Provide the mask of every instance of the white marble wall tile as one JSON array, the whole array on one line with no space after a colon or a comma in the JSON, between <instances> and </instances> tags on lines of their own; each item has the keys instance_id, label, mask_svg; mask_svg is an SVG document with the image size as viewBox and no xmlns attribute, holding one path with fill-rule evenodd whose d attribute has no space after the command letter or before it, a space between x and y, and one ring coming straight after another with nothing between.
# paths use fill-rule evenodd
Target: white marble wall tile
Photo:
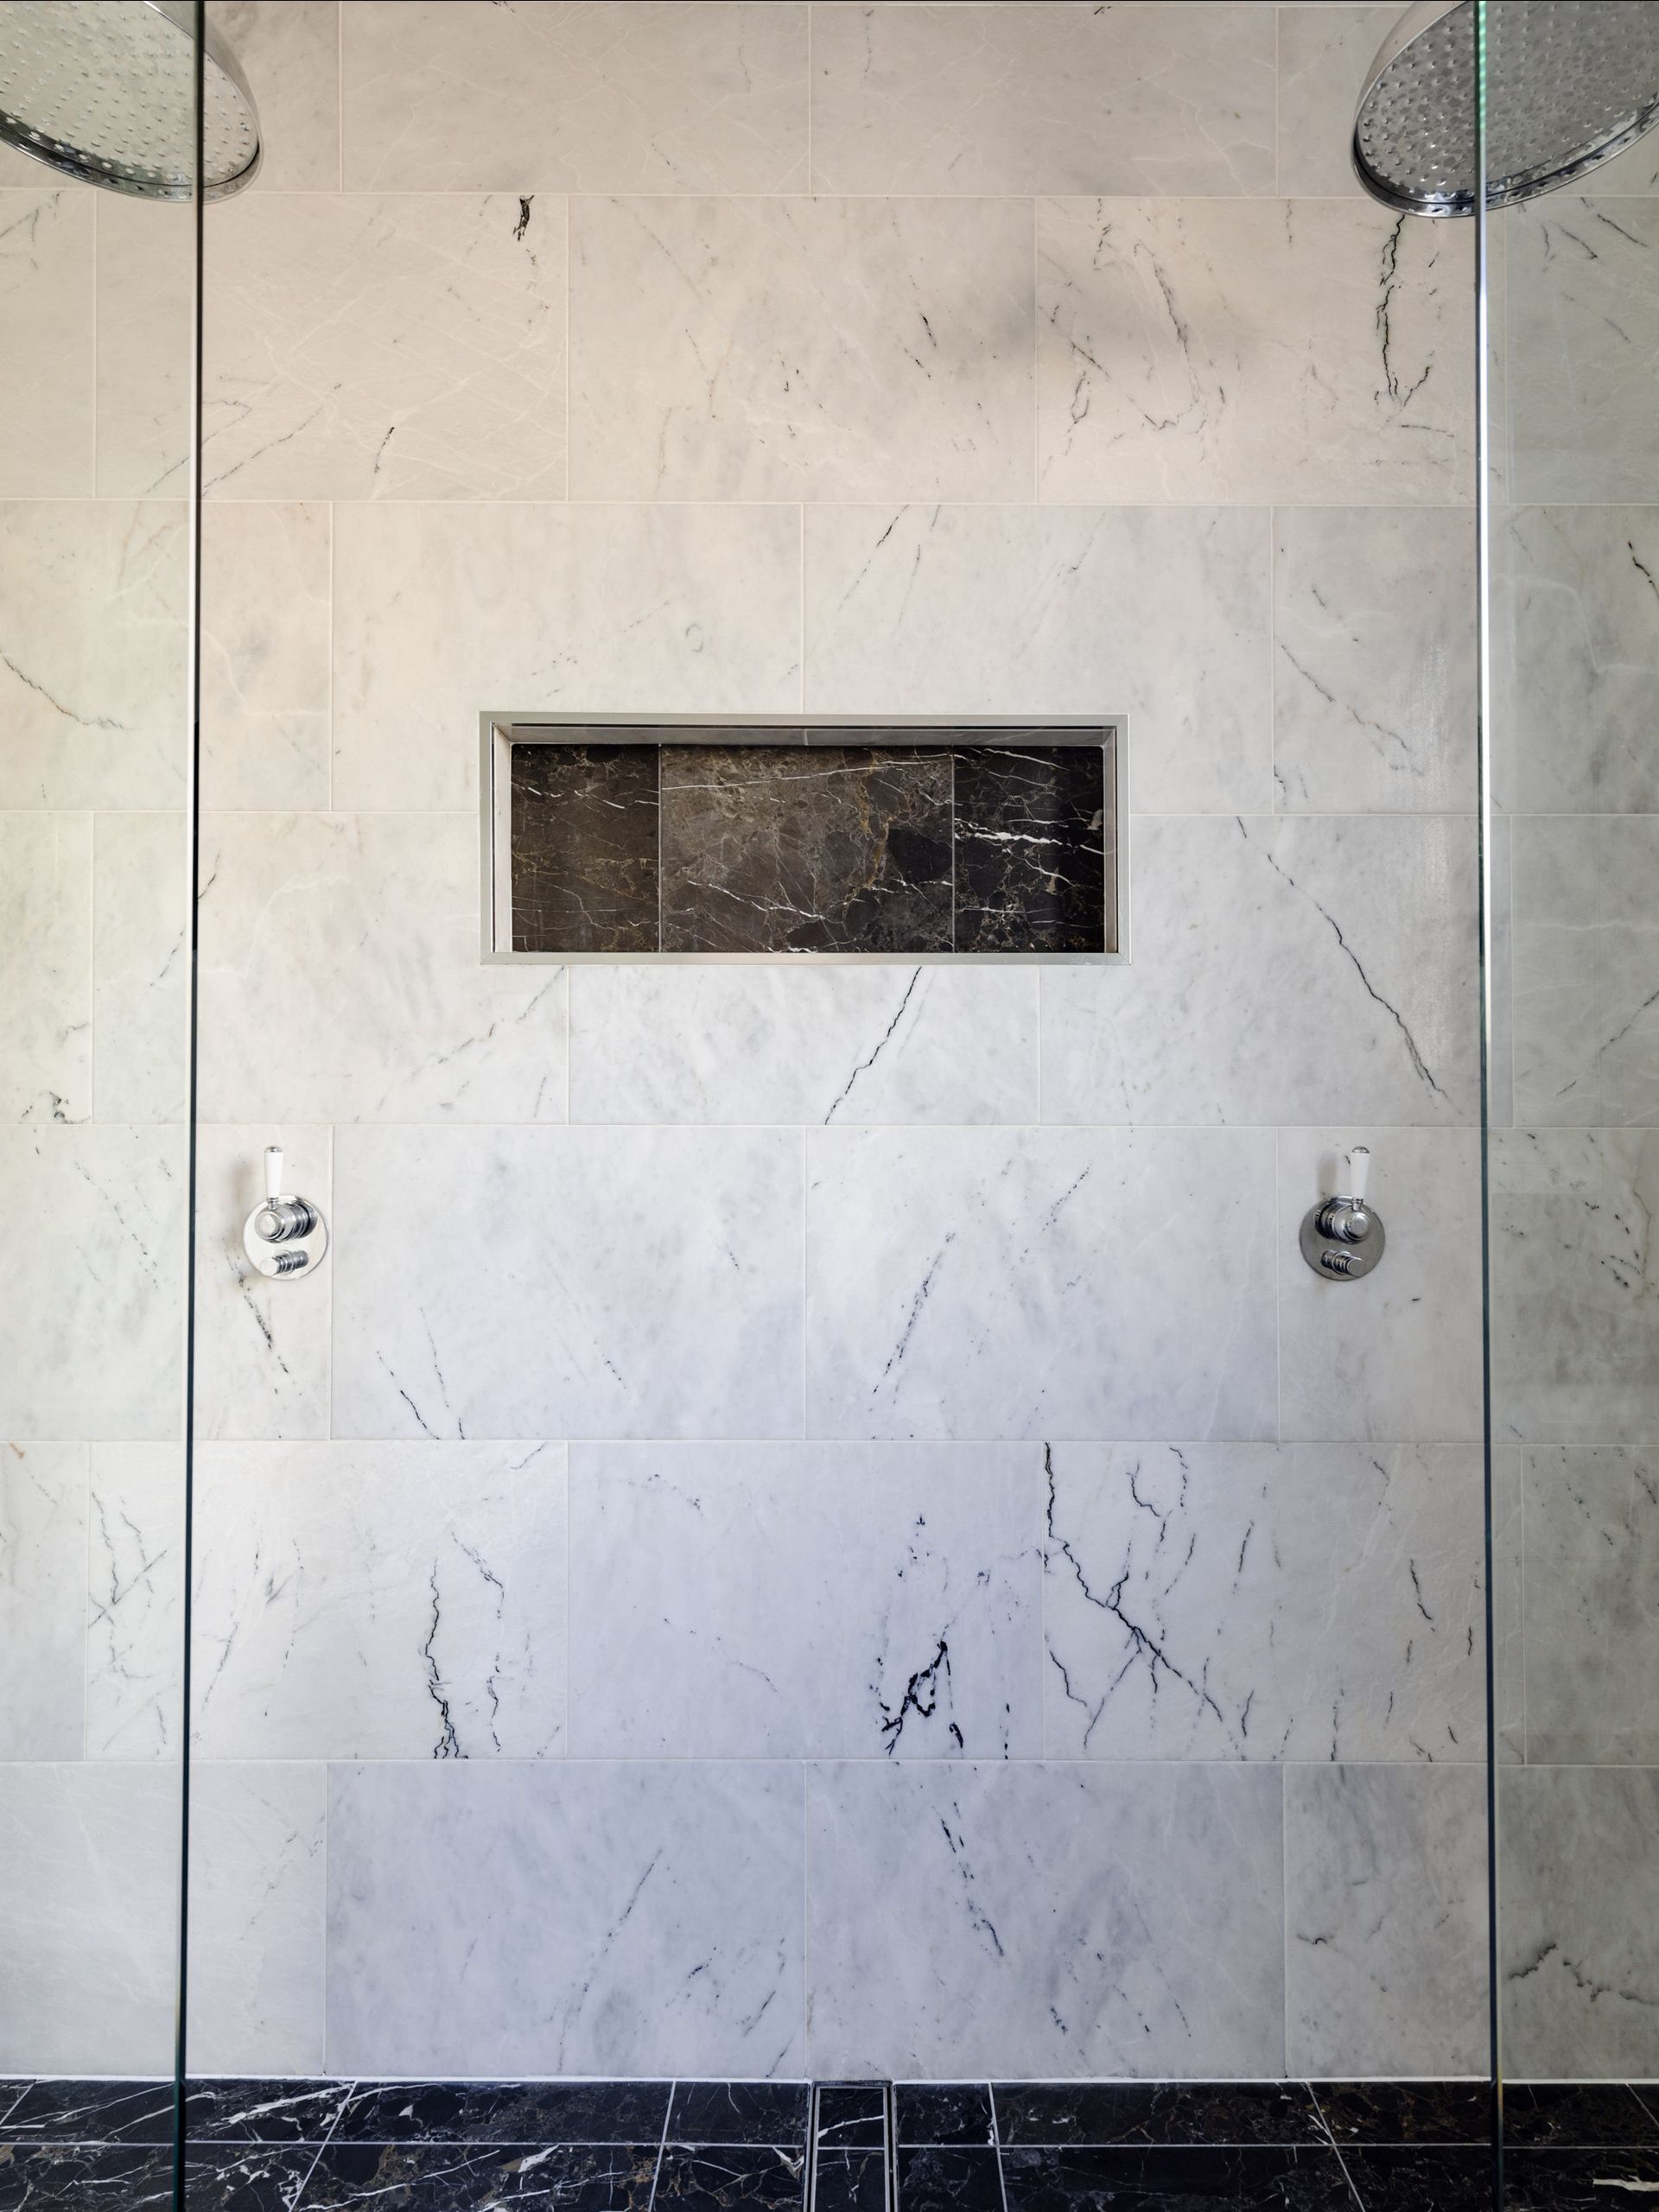
<instances>
[{"instance_id":1,"label":"white marble wall tile","mask_svg":"<svg viewBox=\"0 0 1659 2212\"><path fill-rule=\"evenodd\" d=\"M1498 1758L1507 1763L1518 1762L1525 1758L1525 1727L1523 1454L1519 1447L1497 1442L1492 1449L1493 1600L1495 1662L1495 1701Z\"/></svg>"},{"instance_id":2,"label":"white marble wall tile","mask_svg":"<svg viewBox=\"0 0 1659 2212\"><path fill-rule=\"evenodd\" d=\"M571 202L571 495L604 499L1020 499L1032 497L1033 259L1030 206L1007 200L594 198Z\"/></svg>"},{"instance_id":3,"label":"white marble wall tile","mask_svg":"<svg viewBox=\"0 0 1659 2212\"><path fill-rule=\"evenodd\" d=\"M1599 1765L1659 1763L1659 1469L1647 1451L1561 1448L1524 1452L1524 1618L1527 1756L1535 1764Z\"/></svg>"},{"instance_id":4,"label":"white marble wall tile","mask_svg":"<svg viewBox=\"0 0 1659 2212\"><path fill-rule=\"evenodd\" d=\"M800 705L800 519L788 508L575 508L545 504L462 505L346 505L335 512L335 762L333 801L339 807L465 807L474 794L480 710L795 711Z\"/></svg>"},{"instance_id":5,"label":"white marble wall tile","mask_svg":"<svg viewBox=\"0 0 1659 2212\"><path fill-rule=\"evenodd\" d=\"M565 1117L566 998L563 969L482 964L479 956L478 823L466 816L245 814L203 818L200 986L200 1109L207 1119L380 1120L544 1121Z\"/></svg>"},{"instance_id":6,"label":"white marble wall tile","mask_svg":"<svg viewBox=\"0 0 1659 2212\"><path fill-rule=\"evenodd\" d=\"M1046 508L1029 506L824 507L806 512L806 702L815 712L1127 713L1133 802L1141 812L1254 811L1271 807L1270 519L1264 512L1215 509Z\"/></svg>"},{"instance_id":7,"label":"white marble wall tile","mask_svg":"<svg viewBox=\"0 0 1659 2212\"><path fill-rule=\"evenodd\" d=\"M100 192L97 196L96 272L97 352L97 492L101 498L187 497L194 430L193 425L194 220L188 204L162 204Z\"/></svg>"},{"instance_id":8,"label":"white marble wall tile","mask_svg":"<svg viewBox=\"0 0 1659 2212\"><path fill-rule=\"evenodd\" d=\"M81 1444L20 1442L9 1438L0 1442L0 1761L73 1760L81 1756L84 1736L86 1630L83 1592L87 1541L87 1448Z\"/></svg>"},{"instance_id":9,"label":"white marble wall tile","mask_svg":"<svg viewBox=\"0 0 1659 2212\"><path fill-rule=\"evenodd\" d=\"M1618 1126L1647 1126L1659 1122L1659 1011L1655 1008L1655 964L1659 962L1659 814L1603 819L1597 826L1597 877L1603 898L1598 982L1603 1032L1597 1056L1605 1118Z\"/></svg>"},{"instance_id":10,"label":"white marble wall tile","mask_svg":"<svg viewBox=\"0 0 1659 2212\"><path fill-rule=\"evenodd\" d=\"M345 11L344 74L346 181L353 188L766 193L800 192L806 183L808 10L802 4L578 5L537 0L487 12L449 0L360 0Z\"/></svg>"},{"instance_id":11,"label":"white marble wall tile","mask_svg":"<svg viewBox=\"0 0 1659 2212\"><path fill-rule=\"evenodd\" d=\"M1478 1768L1344 1764L1292 1766L1285 1773L1285 1818L1288 2071L1316 2077L1478 2075L1488 2065L1484 1781Z\"/></svg>"},{"instance_id":12,"label":"white marble wall tile","mask_svg":"<svg viewBox=\"0 0 1659 2212\"><path fill-rule=\"evenodd\" d=\"M1511 496L1517 504L1659 500L1659 420L1651 404L1651 385L1659 348L1659 305L1650 276L1654 252L1659 243L1659 200L1621 197L1607 203L1556 194L1504 217L1509 268L1507 353L1512 467Z\"/></svg>"},{"instance_id":13,"label":"white marble wall tile","mask_svg":"<svg viewBox=\"0 0 1659 2212\"><path fill-rule=\"evenodd\" d=\"M808 1433L820 1436L963 1438L1264 1437L1274 1428L1271 1136L1264 1131L1061 1130L904 1132L827 1130L808 1135ZM1214 1262L1197 1274L1185 1258L1197 1238Z\"/></svg>"},{"instance_id":14,"label":"white marble wall tile","mask_svg":"<svg viewBox=\"0 0 1659 2212\"><path fill-rule=\"evenodd\" d=\"M1497 1434L1535 1444L1644 1446L1659 1422L1659 1339L1654 1326L1650 1228L1659 1200L1659 1137L1647 1130L1516 1130L1495 1151L1492 1277L1494 1416Z\"/></svg>"},{"instance_id":15,"label":"white marble wall tile","mask_svg":"<svg viewBox=\"0 0 1659 2212\"><path fill-rule=\"evenodd\" d=\"M208 808L325 808L330 802L331 524L329 509L318 504L221 503L203 512L202 701L202 797Z\"/></svg>"},{"instance_id":16,"label":"white marble wall tile","mask_svg":"<svg viewBox=\"0 0 1659 2212\"><path fill-rule=\"evenodd\" d=\"M803 2074L802 1789L799 1770L758 1764L480 1762L448 1769L428 1764L333 1769L329 1807L327 2071L344 2074L529 2075L798 2077Z\"/></svg>"},{"instance_id":17,"label":"white marble wall tile","mask_svg":"<svg viewBox=\"0 0 1659 2212\"><path fill-rule=\"evenodd\" d=\"M1012 968L670 968L593 965L571 970L571 1120L582 1122L996 1123L1033 1121L1038 1109L1038 977L1036 969Z\"/></svg>"},{"instance_id":18,"label":"white marble wall tile","mask_svg":"<svg viewBox=\"0 0 1659 2212\"><path fill-rule=\"evenodd\" d=\"M1651 741L1650 707L1659 670L1659 519L1649 507L1548 506L1511 510L1502 541L1506 556L1494 656L1494 738L1509 763L1506 787L1515 808L1538 813L1641 813L1659 810L1659 766Z\"/></svg>"},{"instance_id":19,"label":"white marble wall tile","mask_svg":"<svg viewBox=\"0 0 1659 2212\"><path fill-rule=\"evenodd\" d=\"M81 1121L92 1111L92 818L88 813L21 811L0 813L0 1117L9 1120Z\"/></svg>"},{"instance_id":20,"label":"white marble wall tile","mask_svg":"<svg viewBox=\"0 0 1659 2212\"><path fill-rule=\"evenodd\" d=\"M91 1758L178 1760L181 1752L180 1707L183 1630L185 1480L179 1446L118 1443L92 1446L88 1553L86 1566L86 1756Z\"/></svg>"},{"instance_id":21,"label":"white marble wall tile","mask_svg":"<svg viewBox=\"0 0 1659 2212\"><path fill-rule=\"evenodd\" d=\"M199 1440L321 1439L328 1433L333 1268L327 1259L320 1273L299 1282L263 1277L248 1262L242 1238L246 1216L264 1196L263 1153L269 1143L283 1147L289 1186L321 1206L327 1220L333 1220L332 1131L327 1128L271 1121L242 1125L199 1123L197 1132L197 1233L196 1327L194 1420Z\"/></svg>"},{"instance_id":22,"label":"white marble wall tile","mask_svg":"<svg viewBox=\"0 0 1659 2212\"><path fill-rule=\"evenodd\" d=\"M207 230L203 430L203 480L208 496L239 499L537 499L564 493L565 226L560 200L512 194L374 195L253 192L214 209Z\"/></svg>"},{"instance_id":23,"label":"white marble wall tile","mask_svg":"<svg viewBox=\"0 0 1659 2212\"><path fill-rule=\"evenodd\" d=\"M0 2069L10 2075L162 2075L173 2066L180 1822L180 1775L175 1766L155 1764L0 1764L0 1859L8 1873L0 1889L0 1950L8 1963L0 1981Z\"/></svg>"},{"instance_id":24,"label":"white marble wall tile","mask_svg":"<svg viewBox=\"0 0 1659 2212\"><path fill-rule=\"evenodd\" d=\"M327 1769L320 1764L228 1764L200 1760L192 1769L188 2047L193 2071L259 2076L319 2075L324 2071Z\"/></svg>"},{"instance_id":25,"label":"white marble wall tile","mask_svg":"<svg viewBox=\"0 0 1659 2212\"><path fill-rule=\"evenodd\" d=\"M560 1445L285 1443L202 1446L196 1455L194 1740L207 1758L394 1759L545 1757L561 1748L564 1728L566 1560L564 1452Z\"/></svg>"},{"instance_id":26,"label":"white marble wall tile","mask_svg":"<svg viewBox=\"0 0 1659 2212\"><path fill-rule=\"evenodd\" d=\"M1618 195L1650 196L1659 192L1659 148L1650 132L1595 171L1595 184L1598 199Z\"/></svg>"},{"instance_id":27,"label":"white marble wall tile","mask_svg":"<svg viewBox=\"0 0 1659 2212\"><path fill-rule=\"evenodd\" d=\"M1452 225L1412 222L1363 200L1047 200L1039 202L1039 480L1045 497L1059 499L1412 505L1468 497L1472 455L1471 239Z\"/></svg>"},{"instance_id":28,"label":"white marble wall tile","mask_svg":"<svg viewBox=\"0 0 1659 2212\"><path fill-rule=\"evenodd\" d=\"M1515 843L1513 819L1496 812L1490 818L1491 926L1486 1118L1490 1128L1503 1129L1515 1122L1514 963L1512 924Z\"/></svg>"},{"instance_id":29,"label":"white marble wall tile","mask_svg":"<svg viewBox=\"0 0 1659 2212\"><path fill-rule=\"evenodd\" d=\"M1288 1440L1355 1439L1472 1441L1481 1435L1479 1147L1476 1131L1387 1128L1286 1128L1279 1133L1278 1260L1281 1433ZM1296 1239L1307 1207L1338 1192L1340 1165L1349 1149L1361 1143L1373 1149L1370 1190L1386 1226L1385 1261L1374 1274L1348 1284L1317 1275L1302 1259Z\"/></svg>"},{"instance_id":30,"label":"white marble wall tile","mask_svg":"<svg viewBox=\"0 0 1659 2212\"><path fill-rule=\"evenodd\" d=\"M261 166L251 188L260 190L333 189L340 184L340 54L341 11L335 0L208 0L208 24L230 45L248 81L261 119Z\"/></svg>"},{"instance_id":31,"label":"white marble wall tile","mask_svg":"<svg viewBox=\"0 0 1659 2212\"><path fill-rule=\"evenodd\" d=\"M1044 978L1044 1114L1052 1122L1309 1122L1340 1114L1405 1123L1472 1120L1478 1111L1476 834L1472 818L1362 817L1137 818L1131 828L1129 965L1053 971Z\"/></svg>"},{"instance_id":32,"label":"white marble wall tile","mask_svg":"<svg viewBox=\"0 0 1659 2212\"><path fill-rule=\"evenodd\" d=\"M0 497L20 499L85 497L93 489L93 299L94 213L92 194L60 184L32 162L30 177L0 193L0 320L8 335L0 362Z\"/></svg>"},{"instance_id":33,"label":"white marble wall tile","mask_svg":"<svg viewBox=\"0 0 1659 2212\"><path fill-rule=\"evenodd\" d=\"M83 501L18 501L0 508L0 714L7 736L0 753L0 804L18 808L153 807L181 804L188 751L185 511L175 502Z\"/></svg>"},{"instance_id":34,"label":"white marble wall tile","mask_svg":"<svg viewBox=\"0 0 1659 2212\"><path fill-rule=\"evenodd\" d=\"M798 1132L499 1128L480 1131L340 1128L336 1135L334 1431L337 1436L798 1436L802 1414L802 1140ZM410 1199L431 1192L433 1211Z\"/></svg>"},{"instance_id":35,"label":"white marble wall tile","mask_svg":"<svg viewBox=\"0 0 1659 2212\"><path fill-rule=\"evenodd\" d=\"M1277 10L1277 190L1287 195L1357 197L1363 190L1353 168L1351 151L1353 116L1370 68L1385 37L1400 18L1391 4L1364 6L1285 5Z\"/></svg>"},{"instance_id":36,"label":"white marble wall tile","mask_svg":"<svg viewBox=\"0 0 1659 2212\"><path fill-rule=\"evenodd\" d=\"M1599 873L1599 823L1586 816L1516 817L1510 824L1512 872L1508 934L1512 965L1510 1003L1513 1041L1515 1115L1522 1126L1590 1126L1605 1121L1599 1047L1607 1033L1600 980L1607 944L1599 927L1605 894Z\"/></svg>"},{"instance_id":37,"label":"white marble wall tile","mask_svg":"<svg viewBox=\"0 0 1659 2212\"><path fill-rule=\"evenodd\" d=\"M1477 754L1475 535L1471 511L1281 509L1274 516L1274 765L1280 805L1289 811L1334 812L1473 810Z\"/></svg>"},{"instance_id":38,"label":"white marble wall tile","mask_svg":"<svg viewBox=\"0 0 1659 2212\"><path fill-rule=\"evenodd\" d=\"M1644 2080L1659 2073L1659 1772L1638 1768L1511 1768L1500 1778L1502 1957L1505 2071L1514 2079Z\"/></svg>"},{"instance_id":39,"label":"white marble wall tile","mask_svg":"<svg viewBox=\"0 0 1659 2212\"><path fill-rule=\"evenodd\" d=\"M827 6L813 14L812 185L818 191L871 193L1270 193L1274 188L1274 20L1269 11L1204 3L1090 8L1040 3L965 9L938 5Z\"/></svg>"},{"instance_id":40,"label":"white marble wall tile","mask_svg":"<svg viewBox=\"0 0 1659 2212\"><path fill-rule=\"evenodd\" d=\"M183 810L100 814L95 817L93 861L93 1077L96 1109L100 1118L131 1122L184 1121L188 1113L186 1058L189 969L186 933L188 908L186 874L190 827Z\"/></svg>"},{"instance_id":41,"label":"white marble wall tile","mask_svg":"<svg viewBox=\"0 0 1659 2212\"><path fill-rule=\"evenodd\" d=\"M1478 1447L1154 1445L1123 1446L1058 1445L1050 1449L1045 1617L1050 1669L1045 1687L1050 1756L1132 1758L1480 1760L1484 1756L1483 1468Z\"/></svg>"},{"instance_id":42,"label":"white marble wall tile","mask_svg":"<svg viewBox=\"0 0 1659 2212\"><path fill-rule=\"evenodd\" d=\"M995 2072L1020 2077L1279 2075L1283 2069L1283 1943L1280 1777L1263 1768L1191 1764L1156 1768L1033 1764L892 1766L862 1764L809 1768L807 1911L810 2070L817 2075L954 2077Z\"/></svg>"},{"instance_id":43,"label":"white marble wall tile","mask_svg":"<svg viewBox=\"0 0 1659 2212\"><path fill-rule=\"evenodd\" d=\"M571 1465L571 1748L581 1758L963 1758L1034 1757L1042 1750L1040 1468L1034 1446L584 1444L573 1447Z\"/></svg>"},{"instance_id":44,"label":"white marble wall tile","mask_svg":"<svg viewBox=\"0 0 1659 2212\"><path fill-rule=\"evenodd\" d=\"M185 1145L182 1128L90 1123L68 1126L22 1124L0 1129L0 1215L7 1223L7 1319L0 1341L0 1433L22 1438L164 1440L178 1433L181 1418L181 1338L182 1321Z\"/></svg>"}]
</instances>

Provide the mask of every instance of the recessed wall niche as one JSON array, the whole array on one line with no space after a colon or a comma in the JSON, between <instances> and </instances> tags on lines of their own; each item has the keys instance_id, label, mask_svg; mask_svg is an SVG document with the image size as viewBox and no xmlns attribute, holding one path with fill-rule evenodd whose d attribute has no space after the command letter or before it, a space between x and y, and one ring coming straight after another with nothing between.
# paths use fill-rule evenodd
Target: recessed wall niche
<instances>
[{"instance_id":1,"label":"recessed wall niche","mask_svg":"<svg viewBox=\"0 0 1659 2212\"><path fill-rule=\"evenodd\" d=\"M1013 721L761 723L731 720L559 718L491 715L482 717L483 952L491 960L1102 960L1122 958L1124 719Z\"/></svg>"}]
</instances>

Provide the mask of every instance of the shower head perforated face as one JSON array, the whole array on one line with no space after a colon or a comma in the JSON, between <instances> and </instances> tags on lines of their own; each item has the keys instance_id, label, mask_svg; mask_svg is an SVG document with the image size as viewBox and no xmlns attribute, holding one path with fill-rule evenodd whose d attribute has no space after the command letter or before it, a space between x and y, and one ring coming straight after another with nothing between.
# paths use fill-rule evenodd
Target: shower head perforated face
<instances>
[{"instance_id":1,"label":"shower head perforated face","mask_svg":"<svg viewBox=\"0 0 1659 2212\"><path fill-rule=\"evenodd\" d=\"M0 138L76 179L143 198L188 201L193 195L195 161L194 41L196 10L191 0L0 0ZM212 29L204 27L204 190L209 199L226 197L251 181L259 162L260 141L255 103L232 52Z\"/></svg>"},{"instance_id":2,"label":"shower head perforated face","mask_svg":"<svg viewBox=\"0 0 1659 2212\"><path fill-rule=\"evenodd\" d=\"M1659 122L1659 5L1653 0L1488 0L1485 11L1486 198L1489 207L1516 203L1571 183ZM1423 0L1403 16L1377 54L1359 102L1353 137L1353 160L1360 181L1373 196L1401 211L1435 217L1472 215L1478 197L1478 92L1474 0Z\"/></svg>"}]
</instances>

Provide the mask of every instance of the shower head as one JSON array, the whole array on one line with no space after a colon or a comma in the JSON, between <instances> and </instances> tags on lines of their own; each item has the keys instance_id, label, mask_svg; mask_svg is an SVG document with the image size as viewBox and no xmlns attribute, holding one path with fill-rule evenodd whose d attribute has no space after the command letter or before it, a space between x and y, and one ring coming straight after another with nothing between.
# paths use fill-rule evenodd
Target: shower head
<instances>
[{"instance_id":1,"label":"shower head","mask_svg":"<svg viewBox=\"0 0 1659 2212\"><path fill-rule=\"evenodd\" d=\"M75 179L144 199L189 200L194 184L194 42L197 10L192 0L5 0L0 6L0 138ZM227 197L251 181L260 158L258 120L251 94L229 47L204 22L203 188L207 199Z\"/></svg>"},{"instance_id":2,"label":"shower head","mask_svg":"<svg viewBox=\"0 0 1659 2212\"><path fill-rule=\"evenodd\" d=\"M1643 134L1659 119L1659 5L1630 4L1630 0L1485 0L1486 203L1492 207L1519 202L1572 182ZM1351 147L1356 171L1367 191L1396 210L1433 217L1471 215L1477 207L1477 99L1474 0L1420 0L1394 27L1373 64L1358 105Z\"/></svg>"}]
</instances>

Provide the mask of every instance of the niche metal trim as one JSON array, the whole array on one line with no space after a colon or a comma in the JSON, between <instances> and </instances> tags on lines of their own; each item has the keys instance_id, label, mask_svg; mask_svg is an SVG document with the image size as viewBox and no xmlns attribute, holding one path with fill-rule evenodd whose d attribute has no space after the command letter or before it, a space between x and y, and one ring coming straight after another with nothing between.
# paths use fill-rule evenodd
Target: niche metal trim
<instances>
[{"instance_id":1,"label":"niche metal trim","mask_svg":"<svg viewBox=\"0 0 1659 2212\"><path fill-rule=\"evenodd\" d=\"M1128 721L1122 713L1088 715L746 715L488 711L480 716L480 957L484 964L609 965L965 965L975 964L1090 966L1128 963ZM515 744L556 743L574 729L605 729L614 743L659 747L707 744L714 733L724 745L753 744L780 749L842 745L865 735L888 747L939 747L964 733L981 733L988 749L1015 731L1040 732L1047 746L1106 747L1113 823L1105 845L1106 912L1116 942L1110 951L590 950L514 950L512 942L511 760Z\"/></svg>"}]
</instances>

